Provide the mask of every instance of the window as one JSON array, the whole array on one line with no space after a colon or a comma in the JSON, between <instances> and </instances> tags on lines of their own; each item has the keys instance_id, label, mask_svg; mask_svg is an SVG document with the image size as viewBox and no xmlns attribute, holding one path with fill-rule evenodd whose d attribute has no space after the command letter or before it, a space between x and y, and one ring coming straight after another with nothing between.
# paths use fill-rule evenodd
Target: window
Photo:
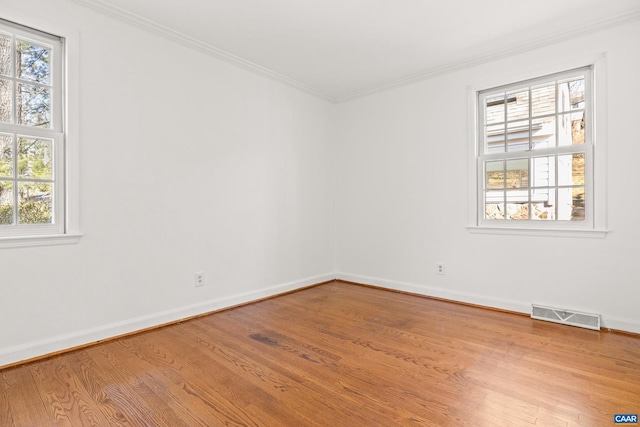
<instances>
[{"instance_id":1,"label":"window","mask_svg":"<svg viewBox=\"0 0 640 427\"><path fill-rule=\"evenodd\" d=\"M0 239L53 235L63 235L67 233L65 147L66 142L64 124L64 69L63 65L64 41L60 38L5 21L0 20Z\"/></svg>"},{"instance_id":2,"label":"window","mask_svg":"<svg viewBox=\"0 0 640 427\"><path fill-rule=\"evenodd\" d=\"M493 228L509 228L587 230L594 229L594 203L593 176L594 172L593 67L585 67L561 73L477 92L478 131L476 156L477 226Z\"/></svg>"}]
</instances>

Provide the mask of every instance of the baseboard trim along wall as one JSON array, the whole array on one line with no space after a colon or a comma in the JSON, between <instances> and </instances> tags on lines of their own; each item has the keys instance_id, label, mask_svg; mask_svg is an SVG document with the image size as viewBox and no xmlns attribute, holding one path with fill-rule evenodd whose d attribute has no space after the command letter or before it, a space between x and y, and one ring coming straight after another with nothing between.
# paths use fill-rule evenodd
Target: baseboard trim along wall
<instances>
[{"instance_id":1,"label":"baseboard trim along wall","mask_svg":"<svg viewBox=\"0 0 640 427\"><path fill-rule=\"evenodd\" d=\"M98 342L147 330L195 317L276 296L323 283L335 279L335 273L328 273L282 284L266 287L253 291L236 294L138 317L93 328L73 332L66 334L5 348L0 348L0 368L23 363L94 344Z\"/></svg>"},{"instance_id":2,"label":"baseboard trim along wall","mask_svg":"<svg viewBox=\"0 0 640 427\"><path fill-rule=\"evenodd\" d=\"M337 272L336 279L365 285L370 285L386 289L404 292L456 302L485 307L491 309L497 309L529 315L531 311L531 303L490 297L485 295L459 292L418 284L347 273ZM640 334L640 322L632 319L617 317L602 312L601 317L601 329L623 333Z\"/></svg>"}]
</instances>

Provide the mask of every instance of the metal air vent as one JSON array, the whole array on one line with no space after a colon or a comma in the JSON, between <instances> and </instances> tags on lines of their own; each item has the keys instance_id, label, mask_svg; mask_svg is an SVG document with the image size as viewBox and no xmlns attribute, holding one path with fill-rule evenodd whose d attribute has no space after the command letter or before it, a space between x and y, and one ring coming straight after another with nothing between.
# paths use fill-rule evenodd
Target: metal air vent
<instances>
[{"instance_id":1,"label":"metal air vent","mask_svg":"<svg viewBox=\"0 0 640 427\"><path fill-rule=\"evenodd\" d=\"M600 315L598 314L579 312L572 310L546 307L533 304L532 307L531 318L580 327L596 330L600 330Z\"/></svg>"}]
</instances>

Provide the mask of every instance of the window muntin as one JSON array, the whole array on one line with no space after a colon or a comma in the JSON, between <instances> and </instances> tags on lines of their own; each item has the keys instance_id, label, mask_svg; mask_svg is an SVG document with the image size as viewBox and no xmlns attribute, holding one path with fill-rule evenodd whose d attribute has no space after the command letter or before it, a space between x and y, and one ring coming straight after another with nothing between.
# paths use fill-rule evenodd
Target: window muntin
<instances>
[{"instance_id":1,"label":"window muntin","mask_svg":"<svg viewBox=\"0 0 640 427\"><path fill-rule=\"evenodd\" d=\"M63 41L58 37L36 31L0 19L0 237L32 236L61 234L65 232L64 138L63 119Z\"/></svg>"},{"instance_id":2,"label":"window muntin","mask_svg":"<svg viewBox=\"0 0 640 427\"><path fill-rule=\"evenodd\" d=\"M569 227L589 228L593 226L593 200L591 186L592 158L591 67L579 69L484 91L478 93L478 120L479 126L478 151L478 224L488 226Z\"/></svg>"}]
</instances>

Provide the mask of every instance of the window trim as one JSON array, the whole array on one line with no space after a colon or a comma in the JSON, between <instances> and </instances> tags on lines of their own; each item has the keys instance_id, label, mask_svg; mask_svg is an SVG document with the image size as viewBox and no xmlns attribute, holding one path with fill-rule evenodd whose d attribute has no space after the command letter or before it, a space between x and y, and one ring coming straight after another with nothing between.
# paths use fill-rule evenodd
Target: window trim
<instances>
[{"instance_id":1,"label":"window trim","mask_svg":"<svg viewBox=\"0 0 640 427\"><path fill-rule=\"evenodd\" d=\"M580 237L603 238L607 235L607 209L606 190L607 186L606 153L606 52L587 58L572 58L553 65L540 65L536 70L524 69L519 73L507 77L489 76L482 81L467 87L468 111L468 206L467 230L474 234L523 235L565 237ZM592 104L588 113L592 120L593 142L591 148L590 165L594 173L585 179L590 180L591 192L591 223L587 224L565 221L548 222L544 221L481 221L480 208L480 198L483 175L479 169L479 153L482 136L479 127L479 114L478 94L483 91L488 91L519 82L524 82L585 67L591 67L591 94Z\"/></svg>"},{"instance_id":2,"label":"window trim","mask_svg":"<svg viewBox=\"0 0 640 427\"><path fill-rule=\"evenodd\" d=\"M64 139L64 144L57 153L60 160L57 164L56 179L62 186L62 195L57 202L62 208L62 219L59 228L51 227L45 230L40 227L40 232L30 232L25 228L26 233L17 234L13 233L0 236L0 249L8 248L46 246L77 243L82 235L80 228L79 192L80 194L79 142L79 33L66 31L60 28L51 28L41 25L31 25L27 22L18 24L7 20L1 21L9 27L18 28L18 32L28 30L33 31L33 35L28 38L37 39L37 34L53 35L61 39L60 55L58 59L60 63L60 73L58 86L61 98L61 111L53 113L52 119L55 124L55 130L60 132L60 139ZM17 130L17 134L37 134L37 128L31 129L22 128Z\"/></svg>"}]
</instances>

